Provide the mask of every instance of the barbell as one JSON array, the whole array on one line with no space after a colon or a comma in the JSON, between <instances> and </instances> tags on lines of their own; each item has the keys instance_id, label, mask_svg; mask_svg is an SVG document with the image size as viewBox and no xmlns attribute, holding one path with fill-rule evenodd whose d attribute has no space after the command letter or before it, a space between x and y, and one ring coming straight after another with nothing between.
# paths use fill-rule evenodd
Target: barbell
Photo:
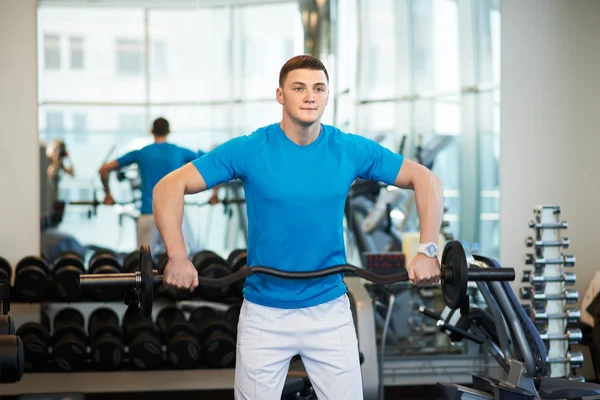
<instances>
[{"instance_id":1,"label":"barbell","mask_svg":"<svg viewBox=\"0 0 600 400\"><path fill-rule=\"evenodd\" d=\"M467 281L513 281L515 277L515 268L485 268L467 265L467 259L461 243L457 241L451 241L446 244L442 256L440 273L442 296L447 306L453 309L457 309L468 300L467 293ZM130 305L137 305L145 317L151 316L155 286L160 286L163 282L163 276L153 269L152 256L148 245L141 245L139 253L138 269L131 273L105 274L80 274L80 288L123 287L129 291L126 301ZM323 269L305 272L290 272L264 266L252 266L241 269L224 277L216 278L198 277L198 283L200 287L217 287L231 284L236 281L244 279L253 274L263 274L286 279L313 279L341 273L362 278L377 284L387 285L410 280L406 270L387 274L378 273L348 264L342 264Z\"/></svg>"}]
</instances>

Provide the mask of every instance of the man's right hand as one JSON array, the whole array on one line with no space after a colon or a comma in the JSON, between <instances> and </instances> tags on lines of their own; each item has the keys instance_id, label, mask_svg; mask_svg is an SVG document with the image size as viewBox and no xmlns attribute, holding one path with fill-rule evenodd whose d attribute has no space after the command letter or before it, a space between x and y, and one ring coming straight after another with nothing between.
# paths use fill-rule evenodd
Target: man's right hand
<instances>
[{"instance_id":1,"label":"man's right hand","mask_svg":"<svg viewBox=\"0 0 600 400\"><path fill-rule=\"evenodd\" d=\"M115 203L115 201L111 194L106 194L104 199L103 202L104 205L114 205Z\"/></svg>"},{"instance_id":2,"label":"man's right hand","mask_svg":"<svg viewBox=\"0 0 600 400\"><path fill-rule=\"evenodd\" d=\"M163 272L163 287L167 289L170 288L181 289L193 291L198 285L198 272L190 260L185 256L180 257L170 257Z\"/></svg>"}]
</instances>

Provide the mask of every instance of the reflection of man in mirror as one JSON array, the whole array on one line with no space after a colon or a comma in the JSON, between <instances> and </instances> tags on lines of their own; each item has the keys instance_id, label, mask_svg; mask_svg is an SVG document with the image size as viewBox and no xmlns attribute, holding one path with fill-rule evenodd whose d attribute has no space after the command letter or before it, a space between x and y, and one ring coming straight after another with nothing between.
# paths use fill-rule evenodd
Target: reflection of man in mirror
<instances>
[{"instance_id":1,"label":"reflection of man in mirror","mask_svg":"<svg viewBox=\"0 0 600 400\"><path fill-rule=\"evenodd\" d=\"M58 202L58 187L60 179L65 173L71 176L74 176L74 169L65 144L62 140L57 139L50 142L46 148L46 154L48 161L47 175L52 189L52 195L51 197L53 202Z\"/></svg>"},{"instance_id":2,"label":"reflection of man in mirror","mask_svg":"<svg viewBox=\"0 0 600 400\"><path fill-rule=\"evenodd\" d=\"M104 205L114 205L115 201L111 193L109 185L109 175L111 171L117 170L133 164L137 164L141 182L141 201L140 216L137 221L137 246L144 244L149 244L152 250L161 247L161 240L152 215L152 199L153 189L157 182L170 172L175 170L197 158L197 153L189 149L167 142L167 137L170 132L169 122L163 118L157 118L153 123L151 132L154 137L154 143L137 150L131 151L112 161L105 163L99 171L105 192Z\"/></svg>"}]
</instances>

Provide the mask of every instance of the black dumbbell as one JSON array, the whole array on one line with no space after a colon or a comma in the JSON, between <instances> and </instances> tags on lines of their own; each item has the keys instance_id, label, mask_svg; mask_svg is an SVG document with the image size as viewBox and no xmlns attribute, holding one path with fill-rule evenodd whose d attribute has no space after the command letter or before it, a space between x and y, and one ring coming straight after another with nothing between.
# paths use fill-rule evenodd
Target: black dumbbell
<instances>
[{"instance_id":1,"label":"black dumbbell","mask_svg":"<svg viewBox=\"0 0 600 400\"><path fill-rule=\"evenodd\" d=\"M139 250L134 250L125 257L123 261L122 268L121 268L123 273L130 273L134 272L140 268L138 267L139 261Z\"/></svg>"},{"instance_id":2,"label":"black dumbbell","mask_svg":"<svg viewBox=\"0 0 600 400\"><path fill-rule=\"evenodd\" d=\"M0 258L0 281L7 280L5 281L11 282L12 274L12 269L10 264L5 258L1 257Z\"/></svg>"},{"instance_id":3,"label":"black dumbbell","mask_svg":"<svg viewBox=\"0 0 600 400\"><path fill-rule=\"evenodd\" d=\"M48 262L43 258L36 256L27 256L20 260L15 269L15 282L14 287L17 300L23 301L36 302L45 300L51 288L50 269Z\"/></svg>"},{"instance_id":4,"label":"black dumbbell","mask_svg":"<svg viewBox=\"0 0 600 400\"><path fill-rule=\"evenodd\" d=\"M50 335L49 330L43 323L33 322L27 322L19 327L16 333L22 340L24 348L25 371L30 372L37 371L35 372L44 371L48 365L49 353Z\"/></svg>"},{"instance_id":5,"label":"black dumbbell","mask_svg":"<svg viewBox=\"0 0 600 400\"><path fill-rule=\"evenodd\" d=\"M232 273L234 273L241 269L246 268L247 258L247 249L234 249L229 255L227 261L230 267ZM241 280L237 281L231 286L231 294L236 297L243 297L243 290L245 282L245 278Z\"/></svg>"},{"instance_id":6,"label":"black dumbbell","mask_svg":"<svg viewBox=\"0 0 600 400\"><path fill-rule=\"evenodd\" d=\"M138 369L147 370L159 368L163 360L162 344L160 338L160 332L158 326L149 319L142 316L139 308L135 307L128 307L123 318L123 330L128 348L128 355L132 365Z\"/></svg>"},{"instance_id":7,"label":"black dumbbell","mask_svg":"<svg viewBox=\"0 0 600 400\"><path fill-rule=\"evenodd\" d=\"M204 250L195 254L192 259L193 264L197 270L199 276L213 279L220 278L227 276L232 272L227 261L212 251ZM206 287L198 286L195 291L199 296L208 300L220 301L226 298L230 289L230 284L218 287Z\"/></svg>"},{"instance_id":8,"label":"black dumbbell","mask_svg":"<svg viewBox=\"0 0 600 400\"><path fill-rule=\"evenodd\" d=\"M199 307L193 311L190 316L190 320L196 327L198 334L198 338L203 350L202 357L208 367L219 368L225 368L235 365L236 343L233 327L221 314L211 307Z\"/></svg>"},{"instance_id":9,"label":"black dumbbell","mask_svg":"<svg viewBox=\"0 0 600 400\"><path fill-rule=\"evenodd\" d=\"M239 321L241 306L239 305L231 305L227 310L224 315L225 320L227 320L234 329L235 332L237 332L237 328Z\"/></svg>"},{"instance_id":10,"label":"black dumbbell","mask_svg":"<svg viewBox=\"0 0 600 400\"><path fill-rule=\"evenodd\" d=\"M88 274L112 274L121 273L121 265L117 256L113 253L105 251L99 251L94 254L90 260L88 266ZM104 286L100 288L96 288L90 289L90 296L99 301L114 301L124 299L126 290L118 285L115 285L110 287Z\"/></svg>"},{"instance_id":11,"label":"black dumbbell","mask_svg":"<svg viewBox=\"0 0 600 400\"><path fill-rule=\"evenodd\" d=\"M6 315L0 314L0 336L5 335L14 335L15 333L15 325L13 319L9 316L11 315Z\"/></svg>"},{"instance_id":12,"label":"black dumbbell","mask_svg":"<svg viewBox=\"0 0 600 400\"><path fill-rule=\"evenodd\" d=\"M112 309L106 308L97 308L89 317L88 329L90 341L91 359L95 369L106 371L113 371L119 369L123 361L124 355L124 347L122 333L119 323L119 317Z\"/></svg>"},{"instance_id":13,"label":"black dumbbell","mask_svg":"<svg viewBox=\"0 0 600 400\"><path fill-rule=\"evenodd\" d=\"M18 335L2 335L0 338L0 360L2 367L0 370L0 384L5 383L14 383L19 381L23 375L24 371L24 350L22 341Z\"/></svg>"},{"instance_id":14,"label":"black dumbbell","mask_svg":"<svg viewBox=\"0 0 600 400\"><path fill-rule=\"evenodd\" d=\"M196 367L198 363L201 350L200 345L197 339L197 334L195 326L190 322L186 320L185 316L182 310L176 307L164 307L157 316L156 321L167 349L167 358L174 367L178 369L188 369Z\"/></svg>"},{"instance_id":15,"label":"black dumbbell","mask_svg":"<svg viewBox=\"0 0 600 400\"><path fill-rule=\"evenodd\" d=\"M60 369L66 371L80 371L84 369L87 356L87 336L84 327L84 316L77 309L71 308L66 308L57 313L54 320L54 330L51 342L52 350L52 358L55 365Z\"/></svg>"},{"instance_id":16,"label":"black dumbbell","mask_svg":"<svg viewBox=\"0 0 600 400\"><path fill-rule=\"evenodd\" d=\"M69 302L82 300L82 292L79 283L79 276L85 272L84 261L82 257L77 252L68 251L60 255L52 265L52 279L54 284L55 294L58 299Z\"/></svg>"}]
</instances>

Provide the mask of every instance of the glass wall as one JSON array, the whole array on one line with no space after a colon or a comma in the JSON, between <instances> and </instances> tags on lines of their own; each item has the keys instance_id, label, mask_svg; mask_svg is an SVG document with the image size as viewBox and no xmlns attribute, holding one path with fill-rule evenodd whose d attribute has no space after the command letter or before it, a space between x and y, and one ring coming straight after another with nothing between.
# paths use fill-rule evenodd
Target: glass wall
<instances>
[{"instance_id":1,"label":"glass wall","mask_svg":"<svg viewBox=\"0 0 600 400\"><path fill-rule=\"evenodd\" d=\"M275 99L279 69L286 60L303 51L301 18L295 1L272 4L192 8L126 8L41 6L38 13L39 35L39 117L40 139L47 144L56 139L65 140L75 176L64 176L60 183L59 198L65 202L103 200L104 195L98 172L103 163L151 142L150 128L153 120L161 115L171 122L170 141L197 151L207 151L226 140L279 120L282 112ZM97 208L98 215L90 218L88 206L67 206L60 229L71 234L82 243L108 247L120 251L129 251L135 248L135 225L127 208L102 206ZM186 211L195 223L193 241L199 248L221 246L225 235L226 217L221 206L200 208L193 207ZM131 185L120 182L111 174L111 188L117 203L132 200ZM209 194L204 193L189 201L205 201Z\"/></svg>"}]
</instances>

